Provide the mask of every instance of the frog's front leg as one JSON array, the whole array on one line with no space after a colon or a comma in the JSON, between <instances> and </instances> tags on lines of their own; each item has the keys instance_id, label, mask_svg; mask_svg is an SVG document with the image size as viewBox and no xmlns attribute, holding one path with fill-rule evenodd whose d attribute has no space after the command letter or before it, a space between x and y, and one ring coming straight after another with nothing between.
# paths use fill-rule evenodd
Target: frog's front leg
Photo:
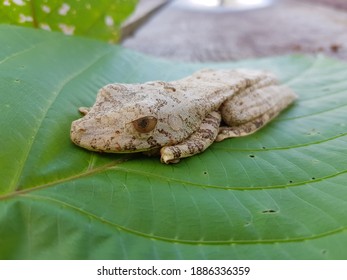
<instances>
[{"instance_id":1,"label":"frog's front leg","mask_svg":"<svg viewBox=\"0 0 347 280\"><path fill-rule=\"evenodd\" d=\"M203 151L208 147L214 142L216 138L218 133L221 120L221 114L218 112L211 112L203 121L201 125L197 131L196 131L185 140L181 142L176 145L170 146L166 146L162 147L160 151L161 155L161 162L166 163L175 163L179 162L180 158L188 157L194 155Z\"/></svg>"},{"instance_id":2,"label":"frog's front leg","mask_svg":"<svg viewBox=\"0 0 347 280\"><path fill-rule=\"evenodd\" d=\"M216 141L221 141L227 138L245 136L255 132L267 124L294 101L298 96L290 89L288 87L276 85L270 85L262 88L253 88L251 87L242 92L223 103L220 109L222 114L223 122L228 125L220 128Z\"/></svg>"}]
</instances>

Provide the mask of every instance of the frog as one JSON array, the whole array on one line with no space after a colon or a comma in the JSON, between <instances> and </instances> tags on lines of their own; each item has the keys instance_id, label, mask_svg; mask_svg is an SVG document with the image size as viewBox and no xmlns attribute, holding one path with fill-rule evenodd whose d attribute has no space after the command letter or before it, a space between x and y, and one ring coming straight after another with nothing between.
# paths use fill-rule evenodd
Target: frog
<instances>
[{"instance_id":1,"label":"frog","mask_svg":"<svg viewBox=\"0 0 347 280\"><path fill-rule=\"evenodd\" d=\"M248 69L202 69L190 75L174 81L151 81L143 83L112 83L103 87L98 91L95 103L92 107L80 107L79 111L84 115L80 118L73 121L71 125L70 135L72 142L81 147L91 151L111 153L131 153L140 152L150 155L159 155L162 163L178 163L181 159L195 155L204 151L214 143L230 138L247 136L261 129L277 116L297 99L297 94L289 87L280 83L274 74L268 71Z\"/></svg>"}]
</instances>

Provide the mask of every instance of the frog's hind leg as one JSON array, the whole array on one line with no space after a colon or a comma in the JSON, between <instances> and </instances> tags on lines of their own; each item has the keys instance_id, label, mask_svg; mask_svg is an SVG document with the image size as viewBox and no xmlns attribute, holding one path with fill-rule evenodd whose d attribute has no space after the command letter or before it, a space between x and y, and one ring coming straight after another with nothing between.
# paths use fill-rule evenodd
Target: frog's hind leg
<instances>
[{"instance_id":1,"label":"frog's hind leg","mask_svg":"<svg viewBox=\"0 0 347 280\"><path fill-rule=\"evenodd\" d=\"M219 142L225 139L229 138L245 136L249 135L255 132L267 124L270 120L274 118L277 114L270 114L266 113L256 119L253 120L236 126L224 126L219 128L219 132L215 140L217 142Z\"/></svg>"},{"instance_id":2,"label":"frog's hind leg","mask_svg":"<svg viewBox=\"0 0 347 280\"><path fill-rule=\"evenodd\" d=\"M176 145L163 147L160 151L161 155L161 162L166 163L175 163L179 162L180 158L188 157L194 155L203 151L208 147L214 142L216 138L218 133L221 120L221 116L219 112L212 112L204 119L199 129L195 132L189 137L187 139Z\"/></svg>"},{"instance_id":3,"label":"frog's hind leg","mask_svg":"<svg viewBox=\"0 0 347 280\"><path fill-rule=\"evenodd\" d=\"M288 87L275 85L271 85L256 89L249 88L235 97L228 100L221 106L221 112L223 119L227 126L219 128L219 133L216 139L217 142L228 138L244 136L251 134L262 128L293 102L297 97L295 93L291 91Z\"/></svg>"}]
</instances>

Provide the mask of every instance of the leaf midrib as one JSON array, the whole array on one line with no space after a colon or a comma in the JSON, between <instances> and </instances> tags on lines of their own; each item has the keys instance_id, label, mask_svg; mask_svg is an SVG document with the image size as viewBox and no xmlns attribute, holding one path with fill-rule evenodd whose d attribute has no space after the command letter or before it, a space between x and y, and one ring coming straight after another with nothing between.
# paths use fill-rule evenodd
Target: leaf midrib
<instances>
[{"instance_id":1,"label":"leaf midrib","mask_svg":"<svg viewBox=\"0 0 347 280\"><path fill-rule=\"evenodd\" d=\"M10 192L4 195L0 195L0 201L23 195L58 185L73 181L74 180L114 170L123 171L129 174L133 174L142 175L146 177L154 177L162 180L179 183L190 186L209 189L215 189L233 191L254 191L276 189L283 189L297 187L302 187L303 185L316 183L342 175L347 173L347 169L334 174L314 179L288 184L267 186L247 187L233 187L213 185L209 185L172 178L160 175L157 173L152 173L144 171L134 169L126 168L121 167L121 164L129 160L133 157L132 153L129 158L125 157L119 160L113 161L109 163L94 169L89 169L85 172L81 173L44 184L21 190Z\"/></svg>"}]
</instances>

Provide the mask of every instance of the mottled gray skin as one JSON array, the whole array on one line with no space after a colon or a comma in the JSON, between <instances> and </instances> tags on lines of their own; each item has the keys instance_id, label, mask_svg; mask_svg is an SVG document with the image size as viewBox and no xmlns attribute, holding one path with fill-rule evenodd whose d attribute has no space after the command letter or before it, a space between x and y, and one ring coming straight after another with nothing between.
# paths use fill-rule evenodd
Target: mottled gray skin
<instances>
[{"instance_id":1,"label":"mottled gray skin","mask_svg":"<svg viewBox=\"0 0 347 280\"><path fill-rule=\"evenodd\" d=\"M203 151L215 141L220 141L226 138L243 136L255 132L266 124L296 99L296 95L287 87L278 85L274 76L263 71L243 70L202 70L180 80L169 82L158 81L141 84L109 84L102 88L98 93L95 104L90 108L79 108L85 116L73 122L71 128L71 138L74 143L89 150L102 152L119 153L144 152L151 153L160 149L161 161L165 163L178 162L180 158L188 157ZM226 126L220 127L221 119Z\"/></svg>"}]
</instances>

